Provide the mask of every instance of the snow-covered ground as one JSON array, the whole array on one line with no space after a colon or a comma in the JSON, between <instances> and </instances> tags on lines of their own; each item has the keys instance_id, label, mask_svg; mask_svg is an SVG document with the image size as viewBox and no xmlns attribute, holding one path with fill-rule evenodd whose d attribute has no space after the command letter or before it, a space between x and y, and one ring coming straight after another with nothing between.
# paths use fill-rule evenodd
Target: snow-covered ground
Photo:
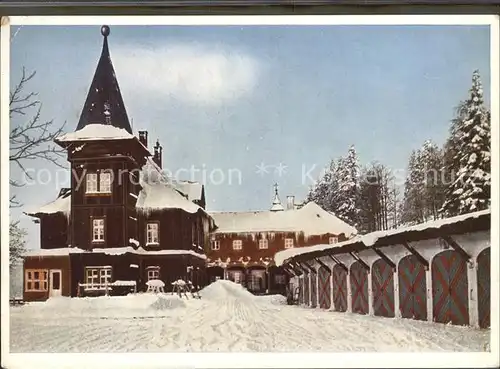
<instances>
[{"instance_id":1,"label":"snow-covered ground","mask_svg":"<svg viewBox=\"0 0 500 369\"><path fill-rule=\"evenodd\" d=\"M402 319L391 319L365 316L286 305L283 296L254 296L237 284L227 281L217 281L201 291L202 299L188 299L166 294L140 294L121 297L71 298L57 298L10 309L10 327L11 352L217 352L282 351L321 352L364 351L480 351L488 349L490 331Z\"/></svg>"}]
</instances>

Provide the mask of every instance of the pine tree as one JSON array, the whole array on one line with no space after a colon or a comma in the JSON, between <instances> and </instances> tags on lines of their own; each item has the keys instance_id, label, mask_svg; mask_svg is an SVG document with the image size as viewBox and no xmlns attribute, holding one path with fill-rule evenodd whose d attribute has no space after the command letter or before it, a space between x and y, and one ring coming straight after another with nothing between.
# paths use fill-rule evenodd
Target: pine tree
<instances>
[{"instance_id":1,"label":"pine tree","mask_svg":"<svg viewBox=\"0 0 500 369\"><path fill-rule=\"evenodd\" d=\"M393 182L393 176L390 170L380 163L375 162L362 169L360 178L359 193L357 203L359 211L359 232L364 233L380 230L385 230L389 228L389 222L391 209L390 200L390 187Z\"/></svg>"},{"instance_id":2,"label":"pine tree","mask_svg":"<svg viewBox=\"0 0 500 369\"><path fill-rule=\"evenodd\" d=\"M25 251L25 243L26 245L25 237L27 234L26 230L19 226L19 221L11 221L9 225L9 262L11 269L22 259L22 255Z\"/></svg>"},{"instance_id":3,"label":"pine tree","mask_svg":"<svg viewBox=\"0 0 500 369\"><path fill-rule=\"evenodd\" d=\"M336 213L340 218L349 224L357 227L358 223L358 210L356 205L356 201L358 196L358 187L359 167L358 158L354 146L351 146L346 157L340 159L338 163L336 175L338 183L338 196L336 202L338 206Z\"/></svg>"},{"instance_id":4,"label":"pine tree","mask_svg":"<svg viewBox=\"0 0 500 369\"><path fill-rule=\"evenodd\" d=\"M446 216L452 216L489 208L490 204L491 169L490 165L491 141L490 113L484 108L483 93L479 72L474 70L472 81L472 86L469 92L469 97L466 101L462 102L457 110L457 116L452 122L450 133L445 149L445 161L447 176L452 181L445 191L445 201L440 212Z\"/></svg>"},{"instance_id":5,"label":"pine tree","mask_svg":"<svg viewBox=\"0 0 500 369\"><path fill-rule=\"evenodd\" d=\"M434 220L439 218L439 210L442 206L444 202L443 169L443 157L442 152L436 144L429 140L424 142L424 143L420 151L420 160L423 166L424 174L423 185L424 183L423 194L423 216L424 220Z\"/></svg>"},{"instance_id":6,"label":"pine tree","mask_svg":"<svg viewBox=\"0 0 500 369\"><path fill-rule=\"evenodd\" d=\"M422 156L420 150L413 150L410 156L407 171L407 177L405 183L402 217L402 223L407 225L420 223L424 221L424 164L422 160Z\"/></svg>"},{"instance_id":7,"label":"pine tree","mask_svg":"<svg viewBox=\"0 0 500 369\"><path fill-rule=\"evenodd\" d=\"M311 188L307 197L307 201L313 201L324 209L328 211L332 211L332 193L335 192L335 185L333 173L336 171L336 166L334 161L332 160L329 166L324 169L317 182Z\"/></svg>"}]
</instances>

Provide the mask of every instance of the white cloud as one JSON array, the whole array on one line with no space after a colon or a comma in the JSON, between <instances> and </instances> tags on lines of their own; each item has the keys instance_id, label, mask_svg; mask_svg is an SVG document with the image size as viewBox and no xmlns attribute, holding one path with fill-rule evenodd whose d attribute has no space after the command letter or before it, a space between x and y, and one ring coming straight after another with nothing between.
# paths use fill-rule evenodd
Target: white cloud
<instances>
[{"instance_id":1,"label":"white cloud","mask_svg":"<svg viewBox=\"0 0 500 369\"><path fill-rule=\"evenodd\" d=\"M168 47L157 49L150 49L142 46L114 47L111 55L120 84L127 85L128 89L132 88L136 92L153 93L162 97L169 96L189 103L215 105L242 97L252 91L257 82L259 66L257 60L251 56L240 51L199 45L172 45Z\"/></svg>"}]
</instances>

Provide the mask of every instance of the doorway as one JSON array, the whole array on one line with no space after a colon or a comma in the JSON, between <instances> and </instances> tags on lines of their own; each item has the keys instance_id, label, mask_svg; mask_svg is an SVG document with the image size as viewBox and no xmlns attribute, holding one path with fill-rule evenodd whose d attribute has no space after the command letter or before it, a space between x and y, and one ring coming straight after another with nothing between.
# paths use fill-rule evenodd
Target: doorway
<instances>
[{"instance_id":1,"label":"doorway","mask_svg":"<svg viewBox=\"0 0 500 369\"><path fill-rule=\"evenodd\" d=\"M62 274L61 270L50 270L50 279L49 292L49 296L52 297L61 296L62 292L61 284L62 280Z\"/></svg>"}]
</instances>

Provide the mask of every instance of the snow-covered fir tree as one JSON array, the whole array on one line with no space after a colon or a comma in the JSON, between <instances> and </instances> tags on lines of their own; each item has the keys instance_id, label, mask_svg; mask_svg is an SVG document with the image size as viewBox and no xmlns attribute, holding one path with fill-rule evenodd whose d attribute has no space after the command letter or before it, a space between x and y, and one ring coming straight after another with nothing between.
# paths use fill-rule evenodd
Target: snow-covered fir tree
<instances>
[{"instance_id":1,"label":"snow-covered fir tree","mask_svg":"<svg viewBox=\"0 0 500 369\"><path fill-rule=\"evenodd\" d=\"M307 197L307 201L313 201L326 210L332 212L341 219L350 224L356 227L358 223L358 215L359 211L356 205L358 195L359 167L358 158L354 146L350 146L347 156L336 159L332 159L329 166L325 170L313 187L311 188Z\"/></svg>"},{"instance_id":2,"label":"snow-covered fir tree","mask_svg":"<svg viewBox=\"0 0 500 369\"><path fill-rule=\"evenodd\" d=\"M393 211L390 198L390 193L394 183L394 178L390 169L379 163L375 162L361 170L359 190L357 202L357 206L359 210L359 229L360 233L366 233L378 230L385 230L389 228L391 213Z\"/></svg>"},{"instance_id":3,"label":"snow-covered fir tree","mask_svg":"<svg viewBox=\"0 0 500 369\"><path fill-rule=\"evenodd\" d=\"M424 215L425 211L424 190L424 165L420 150L413 150L410 155L404 189L404 193L402 215L401 219L403 224L414 224L423 222L425 218Z\"/></svg>"},{"instance_id":4,"label":"snow-covered fir tree","mask_svg":"<svg viewBox=\"0 0 500 369\"><path fill-rule=\"evenodd\" d=\"M453 120L450 130L450 136L445 147L445 168L447 176L450 182L445 191L445 201L440 211L445 216L453 216L489 208L490 204L491 169L491 131L490 114L484 105L483 92L479 72L474 70L472 81L472 86L467 100L461 103L457 111L457 117Z\"/></svg>"},{"instance_id":5,"label":"snow-covered fir tree","mask_svg":"<svg viewBox=\"0 0 500 369\"><path fill-rule=\"evenodd\" d=\"M329 166L325 168L319 178L316 182L311 188L307 196L306 201L313 201L324 209L328 211L332 211L332 194L336 189L336 183L334 173L336 170L336 164L334 160L332 160Z\"/></svg>"},{"instance_id":6,"label":"snow-covered fir tree","mask_svg":"<svg viewBox=\"0 0 500 369\"><path fill-rule=\"evenodd\" d=\"M336 215L341 219L355 227L359 226L358 215L359 211L356 204L358 195L359 179L359 164L357 154L354 146L351 146L346 157L339 160L336 175L338 183L338 192L335 201L337 205Z\"/></svg>"},{"instance_id":7,"label":"snow-covered fir tree","mask_svg":"<svg viewBox=\"0 0 500 369\"><path fill-rule=\"evenodd\" d=\"M443 157L442 150L433 142L427 139L420 150L420 156L419 158L424 170L423 205L424 210L423 213L424 220L434 220L439 218L439 210L442 206L444 202L443 162Z\"/></svg>"}]
</instances>

